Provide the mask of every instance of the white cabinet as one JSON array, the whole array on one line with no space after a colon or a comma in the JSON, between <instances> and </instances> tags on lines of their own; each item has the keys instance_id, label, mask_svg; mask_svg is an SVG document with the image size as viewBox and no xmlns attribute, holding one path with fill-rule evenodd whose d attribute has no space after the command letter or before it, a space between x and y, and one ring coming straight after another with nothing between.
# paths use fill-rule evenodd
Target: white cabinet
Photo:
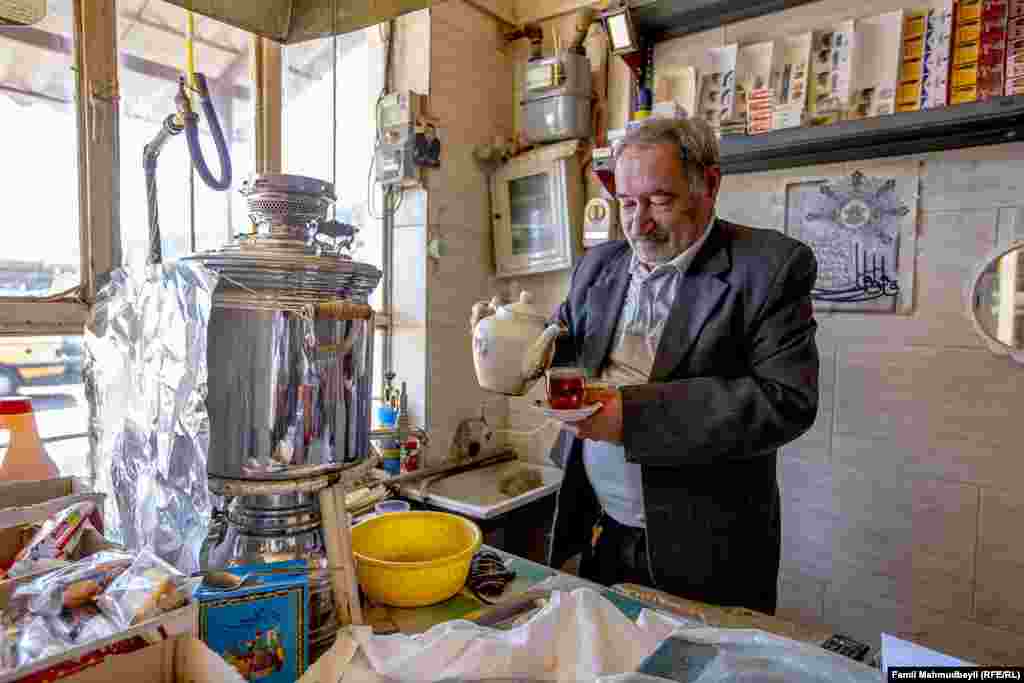
<instances>
[{"instance_id":1,"label":"white cabinet","mask_svg":"<svg viewBox=\"0 0 1024 683\"><path fill-rule=\"evenodd\" d=\"M571 268L579 255L584 192L578 154L580 147L579 141L574 140L544 146L514 158L496 171L491 180L492 229L497 277L506 277L560 270Z\"/></svg>"}]
</instances>

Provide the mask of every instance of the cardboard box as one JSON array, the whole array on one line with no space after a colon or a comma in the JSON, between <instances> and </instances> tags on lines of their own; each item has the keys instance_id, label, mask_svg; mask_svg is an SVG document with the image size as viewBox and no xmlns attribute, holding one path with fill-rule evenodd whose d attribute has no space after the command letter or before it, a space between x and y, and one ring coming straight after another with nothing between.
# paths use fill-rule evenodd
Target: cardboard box
<instances>
[{"instance_id":1,"label":"cardboard box","mask_svg":"<svg viewBox=\"0 0 1024 683\"><path fill-rule=\"evenodd\" d=\"M0 500L3 506L0 510L0 528L9 528L24 524L44 521L48 517L72 504L86 500L94 501L101 512L105 495L91 491L83 480L72 477L64 477L44 481L0 483ZM100 527L99 532L105 531Z\"/></svg>"},{"instance_id":2,"label":"cardboard box","mask_svg":"<svg viewBox=\"0 0 1024 683\"><path fill-rule=\"evenodd\" d=\"M766 41L741 47L738 52L736 72L736 91L735 116L745 118L749 121L755 114L751 110L755 91L758 95L762 108L767 97L767 91L773 91L781 78L781 65L783 49L777 46L776 41ZM770 127L770 114L769 110L768 117Z\"/></svg>"},{"instance_id":3,"label":"cardboard box","mask_svg":"<svg viewBox=\"0 0 1024 683\"><path fill-rule=\"evenodd\" d=\"M1005 82L1005 68L1007 53L1008 23L1008 9L1006 0L984 0L982 11L982 29L978 60L978 100L985 100L1003 95Z\"/></svg>"},{"instance_id":4,"label":"cardboard box","mask_svg":"<svg viewBox=\"0 0 1024 683\"><path fill-rule=\"evenodd\" d=\"M70 505L84 501L96 502L96 513L89 518L97 530L84 533L71 559L75 560L87 557L97 552L118 547L105 539L100 532L103 528L102 513L105 495L90 491L82 480L69 477L43 481L0 483L0 499L6 506L0 510L0 566L7 566L31 535L36 525ZM0 683L23 681L30 683L57 680L96 665L112 655L136 650L157 640L195 632L199 610L195 603L148 620L108 638L85 643L54 656L38 660L13 672L0 673ZM49 570L43 570L0 581L0 613L6 609L11 596L18 585L32 580Z\"/></svg>"},{"instance_id":5,"label":"cardboard box","mask_svg":"<svg viewBox=\"0 0 1024 683\"><path fill-rule=\"evenodd\" d=\"M719 129L723 121L731 119L735 113L736 70L738 50L737 43L719 48L712 48L708 51L710 63L709 72L702 76L700 88L700 102L697 116L704 119L715 129Z\"/></svg>"},{"instance_id":6,"label":"cardboard box","mask_svg":"<svg viewBox=\"0 0 1024 683\"><path fill-rule=\"evenodd\" d=\"M958 104L972 102L977 99L977 57L981 32L982 0L956 0L954 16L954 30L952 44L951 67L949 80L950 104Z\"/></svg>"},{"instance_id":7,"label":"cardboard box","mask_svg":"<svg viewBox=\"0 0 1024 683\"><path fill-rule=\"evenodd\" d=\"M0 483L0 500L5 505L0 510L0 570L8 569L16 555L31 538L34 528L70 505L90 500L96 504L96 510L90 517L90 521L99 533L103 533L103 522L102 513L105 495L90 491L84 482L75 478L67 477L43 481ZM93 545L102 550L100 540L93 539ZM77 552L72 559L86 556ZM0 587L6 582L0 580Z\"/></svg>"},{"instance_id":8,"label":"cardboard box","mask_svg":"<svg viewBox=\"0 0 1024 683\"><path fill-rule=\"evenodd\" d=\"M851 118L861 118L892 114L896 109L897 87L900 80L900 55L903 50L902 37L904 19L902 9L856 21L856 64L852 70L854 82Z\"/></svg>"},{"instance_id":9,"label":"cardboard box","mask_svg":"<svg viewBox=\"0 0 1024 683\"><path fill-rule=\"evenodd\" d=\"M925 38L925 53L923 65L921 105L924 109L943 107L948 103L950 62L953 34L953 8L950 0L943 7L930 9Z\"/></svg>"},{"instance_id":10,"label":"cardboard box","mask_svg":"<svg viewBox=\"0 0 1024 683\"><path fill-rule=\"evenodd\" d=\"M896 94L896 108L898 112L915 111L921 109L922 80L924 69L925 39L927 31L929 11L925 10L917 10L904 13L899 69L899 81Z\"/></svg>"},{"instance_id":11,"label":"cardboard box","mask_svg":"<svg viewBox=\"0 0 1024 683\"><path fill-rule=\"evenodd\" d=\"M774 91L771 87L754 89L750 96L748 106L748 122L747 127L750 134L761 134L771 131L774 123Z\"/></svg>"},{"instance_id":12,"label":"cardboard box","mask_svg":"<svg viewBox=\"0 0 1024 683\"><path fill-rule=\"evenodd\" d=\"M801 105L797 104L780 105L776 104L773 110L773 117L772 126L773 130L778 130L802 126L804 109Z\"/></svg>"},{"instance_id":13,"label":"cardboard box","mask_svg":"<svg viewBox=\"0 0 1024 683\"><path fill-rule=\"evenodd\" d=\"M687 116L694 116L698 110L699 102L699 86L698 73L695 67L689 66L672 66L656 71L655 99L656 103L673 102L684 110Z\"/></svg>"},{"instance_id":14,"label":"cardboard box","mask_svg":"<svg viewBox=\"0 0 1024 683\"><path fill-rule=\"evenodd\" d=\"M0 683L12 683L16 681L27 683L79 680L72 674L95 666L113 655L136 650L167 638L195 633L198 616L198 605L193 603L138 624L109 638L92 641L50 657L39 659L14 671L0 674ZM15 586L23 581L30 581L31 576L6 583L0 590L0 612L5 610ZM147 676L138 680L158 680ZM110 680L114 679L91 678L87 680Z\"/></svg>"},{"instance_id":15,"label":"cardboard box","mask_svg":"<svg viewBox=\"0 0 1024 683\"><path fill-rule=\"evenodd\" d=\"M904 15L900 73L900 83L897 90L897 111L912 111L946 106L948 99L951 48L953 37L953 13L952 0L948 0L945 4L931 9L908 12Z\"/></svg>"},{"instance_id":16,"label":"cardboard box","mask_svg":"<svg viewBox=\"0 0 1024 683\"><path fill-rule=\"evenodd\" d=\"M1008 33L1008 0L957 0L953 46L952 67L950 78L950 103L955 104L984 100L1002 95L1004 91Z\"/></svg>"},{"instance_id":17,"label":"cardboard box","mask_svg":"<svg viewBox=\"0 0 1024 683\"><path fill-rule=\"evenodd\" d=\"M261 576L259 584L233 591L200 590L196 595L199 605L198 637L212 650L220 655L246 679L259 679L264 683L291 683L300 678L309 664L310 633L330 625L314 623L314 614L308 574ZM272 569L301 569L307 566L303 561L233 567L228 570L240 576L253 571Z\"/></svg>"},{"instance_id":18,"label":"cardboard box","mask_svg":"<svg viewBox=\"0 0 1024 683\"><path fill-rule=\"evenodd\" d=\"M771 128L775 130L801 126L808 96L811 53L813 34L808 33L783 38L776 43L779 51L779 74L775 89Z\"/></svg>"},{"instance_id":19,"label":"cardboard box","mask_svg":"<svg viewBox=\"0 0 1024 683\"><path fill-rule=\"evenodd\" d=\"M1007 53L1006 72L1005 95L1017 95L1024 94L1024 38L1008 42ZM1011 22L1024 22L1024 18L1011 20Z\"/></svg>"},{"instance_id":20,"label":"cardboard box","mask_svg":"<svg viewBox=\"0 0 1024 683\"><path fill-rule=\"evenodd\" d=\"M839 23L830 30L814 32L811 53L811 67L808 109L812 119L831 120L835 118L832 114L838 114L841 118L850 107L852 96L856 35L855 20L848 20Z\"/></svg>"},{"instance_id":21,"label":"cardboard box","mask_svg":"<svg viewBox=\"0 0 1024 683\"><path fill-rule=\"evenodd\" d=\"M115 681L157 683L243 683L241 676L202 642L190 635L181 635L130 653L107 657L100 663L63 679L64 683L108 683Z\"/></svg>"}]
</instances>

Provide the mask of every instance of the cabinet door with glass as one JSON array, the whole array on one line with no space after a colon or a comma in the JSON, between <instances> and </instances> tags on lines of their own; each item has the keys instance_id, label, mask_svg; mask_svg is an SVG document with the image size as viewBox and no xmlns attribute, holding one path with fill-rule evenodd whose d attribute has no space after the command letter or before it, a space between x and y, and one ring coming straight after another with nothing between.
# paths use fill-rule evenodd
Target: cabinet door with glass
<instances>
[{"instance_id":1,"label":"cabinet door with glass","mask_svg":"<svg viewBox=\"0 0 1024 683\"><path fill-rule=\"evenodd\" d=\"M581 218L582 181L575 155L579 145L574 141L544 147L511 160L494 174L491 186L492 218L497 276L504 277L560 270L572 267L579 252L579 225Z\"/></svg>"}]
</instances>

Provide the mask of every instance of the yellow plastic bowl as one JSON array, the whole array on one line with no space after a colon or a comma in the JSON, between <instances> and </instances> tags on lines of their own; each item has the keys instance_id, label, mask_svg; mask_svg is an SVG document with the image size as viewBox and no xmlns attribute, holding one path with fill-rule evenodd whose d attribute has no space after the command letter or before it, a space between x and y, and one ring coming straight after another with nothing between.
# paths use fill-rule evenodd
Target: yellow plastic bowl
<instances>
[{"instance_id":1,"label":"yellow plastic bowl","mask_svg":"<svg viewBox=\"0 0 1024 683\"><path fill-rule=\"evenodd\" d=\"M385 514L365 520L352 528L352 545L360 586L369 598L376 603L399 607L420 607L444 601L459 592L467 579L471 560L483 541L481 530L473 521L444 512L411 511Z\"/></svg>"}]
</instances>

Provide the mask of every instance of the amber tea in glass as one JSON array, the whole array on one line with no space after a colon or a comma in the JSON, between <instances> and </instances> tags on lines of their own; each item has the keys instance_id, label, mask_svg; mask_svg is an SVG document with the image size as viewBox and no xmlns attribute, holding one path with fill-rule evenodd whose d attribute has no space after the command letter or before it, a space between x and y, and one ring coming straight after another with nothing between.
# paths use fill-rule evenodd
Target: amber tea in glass
<instances>
[{"instance_id":1,"label":"amber tea in glass","mask_svg":"<svg viewBox=\"0 0 1024 683\"><path fill-rule=\"evenodd\" d=\"M547 389L548 401L551 408L562 410L571 410L581 408L584 402L586 384L584 372L581 368L551 368L547 374Z\"/></svg>"}]
</instances>

